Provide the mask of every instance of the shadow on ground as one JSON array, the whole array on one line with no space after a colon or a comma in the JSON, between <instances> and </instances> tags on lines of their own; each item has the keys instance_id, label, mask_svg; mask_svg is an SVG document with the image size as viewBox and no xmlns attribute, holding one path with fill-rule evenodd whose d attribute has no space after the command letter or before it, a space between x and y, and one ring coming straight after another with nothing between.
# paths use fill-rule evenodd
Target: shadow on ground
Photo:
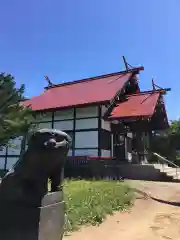
<instances>
[{"instance_id":1,"label":"shadow on ground","mask_svg":"<svg viewBox=\"0 0 180 240\"><path fill-rule=\"evenodd\" d=\"M180 202L172 202L160 199L152 197L151 198L151 199L160 203L166 204L174 206L180 207Z\"/></svg>"}]
</instances>

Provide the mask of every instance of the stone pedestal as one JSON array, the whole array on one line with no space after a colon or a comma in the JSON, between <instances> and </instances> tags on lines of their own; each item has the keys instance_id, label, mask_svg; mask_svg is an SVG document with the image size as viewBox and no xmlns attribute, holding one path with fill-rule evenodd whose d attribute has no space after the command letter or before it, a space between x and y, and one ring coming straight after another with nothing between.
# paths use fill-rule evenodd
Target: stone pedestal
<instances>
[{"instance_id":1,"label":"stone pedestal","mask_svg":"<svg viewBox=\"0 0 180 240\"><path fill-rule=\"evenodd\" d=\"M63 237L63 231L65 215L65 204L63 201L63 191L59 192L51 193L45 196L43 200L41 205L40 218L39 231L39 235L38 240L61 240Z\"/></svg>"},{"instance_id":2,"label":"stone pedestal","mask_svg":"<svg viewBox=\"0 0 180 240\"><path fill-rule=\"evenodd\" d=\"M62 240L63 232L64 219L65 205L63 201L63 192L57 192L51 193L46 195L43 199L40 207L23 202L25 201L19 202L20 201L14 202L7 202L9 201L4 202L0 201L0 240Z\"/></svg>"}]
</instances>

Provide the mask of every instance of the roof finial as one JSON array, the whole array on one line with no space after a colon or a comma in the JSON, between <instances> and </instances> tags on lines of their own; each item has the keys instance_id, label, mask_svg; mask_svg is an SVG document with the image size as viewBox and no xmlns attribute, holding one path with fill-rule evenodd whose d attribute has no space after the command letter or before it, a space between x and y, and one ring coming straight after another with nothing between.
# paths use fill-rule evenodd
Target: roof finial
<instances>
[{"instance_id":1,"label":"roof finial","mask_svg":"<svg viewBox=\"0 0 180 240\"><path fill-rule=\"evenodd\" d=\"M171 91L171 88L163 88L155 84L154 79L155 78L152 78L152 82L153 92L156 91L160 92L161 94L165 94L169 91Z\"/></svg>"},{"instance_id":2,"label":"roof finial","mask_svg":"<svg viewBox=\"0 0 180 240\"><path fill-rule=\"evenodd\" d=\"M127 62L125 57L123 56L122 56L125 67L127 72L130 70L131 70L135 67L132 66Z\"/></svg>"},{"instance_id":3,"label":"roof finial","mask_svg":"<svg viewBox=\"0 0 180 240\"><path fill-rule=\"evenodd\" d=\"M153 91L157 90L156 89L156 86L154 82L154 78L152 78L152 83Z\"/></svg>"},{"instance_id":4,"label":"roof finial","mask_svg":"<svg viewBox=\"0 0 180 240\"><path fill-rule=\"evenodd\" d=\"M53 84L49 78L48 76L44 76L46 81L48 82L48 87L52 87L53 85Z\"/></svg>"}]
</instances>

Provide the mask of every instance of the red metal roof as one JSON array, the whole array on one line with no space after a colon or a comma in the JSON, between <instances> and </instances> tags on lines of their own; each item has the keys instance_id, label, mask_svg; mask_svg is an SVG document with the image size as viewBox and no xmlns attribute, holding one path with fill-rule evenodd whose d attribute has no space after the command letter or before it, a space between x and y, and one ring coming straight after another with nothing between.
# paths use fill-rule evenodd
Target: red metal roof
<instances>
[{"instance_id":1,"label":"red metal roof","mask_svg":"<svg viewBox=\"0 0 180 240\"><path fill-rule=\"evenodd\" d=\"M127 96L127 100L118 104L112 111L110 116L109 119L113 119L124 118L142 116L152 116L154 112L160 93L158 92L152 92L146 93L148 92L144 93L140 93Z\"/></svg>"},{"instance_id":2,"label":"red metal roof","mask_svg":"<svg viewBox=\"0 0 180 240\"><path fill-rule=\"evenodd\" d=\"M89 104L99 102L103 102L111 100L114 96L124 85L128 81L132 75L132 71L131 73L117 73L105 75L101 76L102 77L91 78L74 82L61 84L54 87L48 89L39 96L38 96L26 101L25 104L26 106L30 105L34 111L60 108L71 107L79 105Z\"/></svg>"}]
</instances>

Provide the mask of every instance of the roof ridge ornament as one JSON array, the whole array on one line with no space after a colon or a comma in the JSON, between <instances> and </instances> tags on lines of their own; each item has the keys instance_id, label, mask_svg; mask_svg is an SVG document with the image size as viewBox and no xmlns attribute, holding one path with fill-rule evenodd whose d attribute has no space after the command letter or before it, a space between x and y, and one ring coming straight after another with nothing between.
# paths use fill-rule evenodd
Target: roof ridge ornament
<instances>
[{"instance_id":1,"label":"roof ridge ornament","mask_svg":"<svg viewBox=\"0 0 180 240\"><path fill-rule=\"evenodd\" d=\"M136 70L136 68L129 64L126 60L125 56L122 56L125 67L125 68L127 72L132 72L135 68Z\"/></svg>"},{"instance_id":2,"label":"roof ridge ornament","mask_svg":"<svg viewBox=\"0 0 180 240\"><path fill-rule=\"evenodd\" d=\"M52 87L54 85L51 81L48 76L44 76L45 79L48 83L48 87Z\"/></svg>"},{"instance_id":3,"label":"roof ridge ornament","mask_svg":"<svg viewBox=\"0 0 180 240\"><path fill-rule=\"evenodd\" d=\"M153 88L152 92L159 92L164 95L169 91L171 91L171 88L163 88L155 84L154 79L153 77L152 80L152 88Z\"/></svg>"}]
</instances>

